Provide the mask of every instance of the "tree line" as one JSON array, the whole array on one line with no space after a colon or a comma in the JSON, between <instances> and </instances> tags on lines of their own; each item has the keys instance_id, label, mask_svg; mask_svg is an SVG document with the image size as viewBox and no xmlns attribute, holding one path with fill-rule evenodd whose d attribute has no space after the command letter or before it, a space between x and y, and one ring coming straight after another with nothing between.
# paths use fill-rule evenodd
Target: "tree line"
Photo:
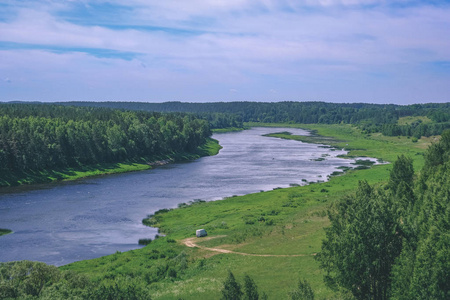
<instances>
[{"instance_id":1,"label":"tree line","mask_svg":"<svg viewBox=\"0 0 450 300\"><path fill-rule=\"evenodd\" d=\"M450 128L450 122L432 123L428 124L421 122L419 120L406 125L390 124L384 124L377 128L383 135L388 136L412 136L420 139L423 135L427 137L435 135L439 135L445 130Z\"/></svg>"},{"instance_id":2,"label":"tree line","mask_svg":"<svg viewBox=\"0 0 450 300\"><path fill-rule=\"evenodd\" d=\"M243 122L286 123L321 124L338 124L343 123L357 125L366 133L379 132L389 136L414 136L418 138L422 136L439 135L444 130L450 128L450 103L433 103L406 105L354 103L299 102L277 102L273 103L259 102L244 102L192 103L175 102L155 103L121 102L77 102L59 103L63 105L90 106L148 111L169 112L186 112L193 113L200 117L208 120L213 128L241 127ZM423 124L397 125L399 118L408 116L426 116L432 120L433 124Z\"/></svg>"},{"instance_id":3,"label":"tree line","mask_svg":"<svg viewBox=\"0 0 450 300\"><path fill-rule=\"evenodd\" d=\"M211 134L208 122L187 114L113 110L106 108L78 107L68 107L56 105L30 104L0 104L0 170L13 172L31 170L38 170L71 167L92 164L118 162L167 154L193 151L207 139Z\"/></svg>"},{"instance_id":4,"label":"tree line","mask_svg":"<svg viewBox=\"0 0 450 300\"><path fill-rule=\"evenodd\" d=\"M355 299L450 299L450 141L450 131L445 131L439 142L430 146L426 153L426 164L419 174L414 173L411 159L401 155L393 165L387 185L382 187L374 187L365 182L360 182L356 193L336 203L328 213L332 225L326 229L326 238L322 246L322 251L316 256L322 268L327 271L326 282L331 288L349 292Z\"/></svg>"}]
</instances>

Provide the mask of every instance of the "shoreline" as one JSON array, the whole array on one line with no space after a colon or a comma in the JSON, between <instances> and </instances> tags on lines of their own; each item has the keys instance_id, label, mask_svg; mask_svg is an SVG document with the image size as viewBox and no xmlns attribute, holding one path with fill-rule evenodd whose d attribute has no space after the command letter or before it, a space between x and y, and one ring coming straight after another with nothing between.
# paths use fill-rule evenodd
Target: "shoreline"
<instances>
[{"instance_id":1,"label":"shoreline","mask_svg":"<svg viewBox=\"0 0 450 300\"><path fill-rule=\"evenodd\" d=\"M209 137L205 144L199 147L194 152L189 152L173 153L168 155L158 156L147 161L135 162L125 162L111 163L83 166L76 168L71 168L60 170L47 170L23 173L16 176L13 175L9 178L5 179L1 178L0 183L0 194L5 192L9 189L21 188L26 187L32 188L41 184L50 184L59 182L74 181L92 177L131 172L147 170L170 163L177 162L194 160L206 156L212 156L218 154L221 148L217 140L210 138Z\"/></svg>"},{"instance_id":2,"label":"shoreline","mask_svg":"<svg viewBox=\"0 0 450 300\"><path fill-rule=\"evenodd\" d=\"M302 184L291 184L286 187L276 187L271 190L262 191L258 192L241 195L235 195L211 201L191 201L187 203L179 203L178 208L164 208L159 210L153 214L147 216L146 218L142 219L142 224L149 227L158 229L158 235L165 236L169 233L164 232L159 225L156 215L174 210L178 210L190 206L192 206L206 202L210 202L223 201L238 197L243 197L256 194L272 192L278 190L287 190L299 187L305 187L329 183L332 178L339 176L345 176L352 172L363 170L369 170L376 166L390 164L390 162L384 161L380 158L364 156L358 156L350 155L350 150L340 147L332 143L345 142L345 141L336 139L333 137L323 136L318 134L318 130L312 129L308 129L300 127L290 126L290 128L302 129L307 131L312 135L308 136L295 135L288 132L283 132L264 134L263 136L303 142L312 144L321 145L320 147L334 149L344 149L348 154L336 156L348 160L354 160L355 162L351 163L354 167L341 166L337 168L340 171L335 171L326 176L324 180L310 181L302 180ZM249 129L257 127L274 128L289 128L282 125L283 124L276 124L279 126L270 126L258 125L255 123L245 129ZM324 140L328 141L328 144L324 144Z\"/></svg>"}]
</instances>

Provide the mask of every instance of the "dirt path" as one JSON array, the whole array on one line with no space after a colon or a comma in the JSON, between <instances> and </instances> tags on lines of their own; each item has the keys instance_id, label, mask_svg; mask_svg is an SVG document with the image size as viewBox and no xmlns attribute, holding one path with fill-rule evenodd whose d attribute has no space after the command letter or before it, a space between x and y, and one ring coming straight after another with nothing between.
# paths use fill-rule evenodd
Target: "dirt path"
<instances>
[{"instance_id":1,"label":"dirt path","mask_svg":"<svg viewBox=\"0 0 450 300\"><path fill-rule=\"evenodd\" d=\"M197 242L211 240L211 239L224 237L226 236L222 235L220 236L216 236L200 238L194 237L191 238L187 238L181 241L182 244L188 247L192 248L196 247L200 249L206 250L214 252L231 254L235 254L247 256L269 257L295 257L308 256L303 254L291 255L284 255L262 254L254 254L239 252L218 248L217 247L213 248L202 246L197 244Z\"/></svg>"}]
</instances>

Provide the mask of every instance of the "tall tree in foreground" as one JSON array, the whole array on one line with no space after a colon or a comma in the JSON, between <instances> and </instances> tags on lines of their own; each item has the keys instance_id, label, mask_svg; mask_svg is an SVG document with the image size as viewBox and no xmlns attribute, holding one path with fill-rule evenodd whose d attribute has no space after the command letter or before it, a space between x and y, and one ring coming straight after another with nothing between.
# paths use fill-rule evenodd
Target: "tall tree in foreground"
<instances>
[{"instance_id":1,"label":"tall tree in foreground","mask_svg":"<svg viewBox=\"0 0 450 300\"><path fill-rule=\"evenodd\" d=\"M244 298L246 300L257 300L259 299L259 295L256 283L254 281L250 276L246 275L245 274L244 281L244 293L245 291Z\"/></svg>"},{"instance_id":2,"label":"tall tree in foreground","mask_svg":"<svg viewBox=\"0 0 450 300\"><path fill-rule=\"evenodd\" d=\"M236 280L232 272L230 271L229 270L227 278L224 283L224 286L222 290L222 300L238 300L242 298L243 293L240 285Z\"/></svg>"},{"instance_id":3,"label":"tall tree in foreground","mask_svg":"<svg viewBox=\"0 0 450 300\"><path fill-rule=\"evenodd\" d=\"M413 186L413 182L414 172L412 163L412 159L401 154L394 163L393 168L390 173L390 176L388 185L391 190L395 193L397 192L399 186L403 183L412 188Z\"/></svg>"},{"instance_id":4,"label":"tall tree in foreground","mask_svg":"<svg viewBox=\"0 0 450 300\"><path fill-rule=\"evenodd\" d=\"M372 299L379 300L388 299L390 294L391 278L391 270L395 260L401 252L402 237L397 209L393 206L391 198L380 190L374 190L367 182L363 181L359 183L356 195L348 197L339 202L328 214L332 225L326 229L326 239L323 243L322 250L317 256L320 266L328 272L326 280L329 285L333 287L340 286L350 291L356 299Z\"/></svg>"},{"instance_id":5,"label":"tall tree in foreground","mask_svg":"<svg viewBox=\"0 0 450 300\"><path fill-rule=\"evenodd\" d=\"M414 205L409 218L405 218L405 228L408 234L405 236L403 250L394 268L393 275L393 299L450 299L450 130L443 133L439 143L434 144L428 149L425 159L425 166L420 175L416 189L417 199Z\"/></svg>"}]
</instances>

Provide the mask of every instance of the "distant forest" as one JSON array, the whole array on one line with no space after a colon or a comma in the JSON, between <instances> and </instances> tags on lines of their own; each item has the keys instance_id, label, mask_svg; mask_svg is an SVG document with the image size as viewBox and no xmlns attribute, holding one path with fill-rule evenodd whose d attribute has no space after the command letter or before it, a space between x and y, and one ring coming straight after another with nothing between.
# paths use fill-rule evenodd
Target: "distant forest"
<instances>
[{"instance_id":1,"label":"distant forest","mask_svg":"<svg viewBox=\"0 0 450 300\"><path fill-rule=\"evenodd\" d=\"M274 103L258 102L233 102L199 103L168 102L160 103L121 102L66 102L58 104L66 105L104 107L120 109L165 112L184 112L196 114L200 118L208 120L212 129L231 127L242 127L242 122L281 123L327 124L355 124L367 133L380 132L388 136L413 136L419 138L423 136L439 135L446 129L450 129L450 103L439 104L435 103L408 105L404 106L391 104L387 105L356 103L349 104L317 102L278 102ZM433 121L429 123L424 123L419 120L410 124L398 125L399 118L409 116L425 116Z\"/></svg>"},{"instance_id":2,"label":"distant forest","mask_svg":"<svg viewBox=\"0 0 450 300\"><path fill-rule=\"evenodd\" d=\"M28 104L0 104L0 171L18 172L30 170L38 170L62 168L102 163L122 162L126 160L176 153L193 151L207 139L211 134L208 122L188 114L147 112L139 111L124 111L107 108L79 107L68 107L56 105Z\"/></svg>"},{"instance_id":3,"label":"distant forest","mask_svg":"<svg viewBox=\"0 0 450 300\"><path fill-rule=\"evenodd\" d=\"M395 105L382 105L358 103L352 104L342 104L318 102L279 102L275 103L253 102L186 103L178 102L154 103L126 102L69 102L49 104L38 103L10 103L0 104L0 171L18 172L29 170L45 170L103 163L121 162L128 160L180 152L190 152L202 144L211 133L211 129L226 128L243 128L245 122L322 124L353 124L366 133L380 132L389 136L409 136L416 137L438 135L450 127L450 103L438 104L419 104L403 106ZM421 118L412 118L410 123L399 124L400 117L418 117L427 117L424 123Z\"/></svg>"}]
</instances>

